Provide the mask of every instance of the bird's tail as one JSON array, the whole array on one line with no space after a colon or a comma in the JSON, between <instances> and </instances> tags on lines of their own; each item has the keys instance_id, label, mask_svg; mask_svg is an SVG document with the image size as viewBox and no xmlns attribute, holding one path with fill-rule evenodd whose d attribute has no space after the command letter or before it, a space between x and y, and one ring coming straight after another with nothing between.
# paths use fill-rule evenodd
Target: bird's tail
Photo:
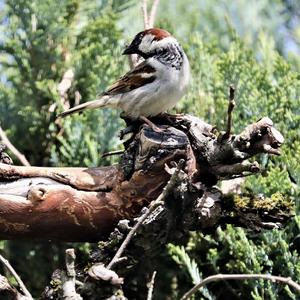
<instances>
[{"instance_id":1,"label":"bird's tail","mask_svg":"<svg viewBox=\"0 0 300 300\"><path fill-rule=\"evenodd\" d=\"M74 113L79 112L85 109L89 109L98 108L106 106L114 106L110 104L107 97L102 97L102 98L90 101L84 103L74 107L61 113L57 115L57 118L61 118Z\"/></svg>"}]
</instances>

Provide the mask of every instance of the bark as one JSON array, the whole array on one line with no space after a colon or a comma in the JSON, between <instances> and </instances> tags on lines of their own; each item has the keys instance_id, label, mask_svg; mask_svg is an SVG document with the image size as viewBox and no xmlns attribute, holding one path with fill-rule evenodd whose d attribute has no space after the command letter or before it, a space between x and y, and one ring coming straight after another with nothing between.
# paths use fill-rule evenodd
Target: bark
<instances>
[{"instance_id":1,"label":"bark","mask_svg":"<svg viewBox=\"0 0 300 300\"><path fill-rule=\"evenodd\" d=\"M223 133L217 131L210 125L195 117L184 115L175 117L167 115L152 120L164 130L158 133L147 127L133 124L134 137L125 144L126 148L118 166L90 168L47 168L16 166L0 163L0 239L52 239L66 241L95 241L105 239L120 221L124 219L132 220L139 215L142 208L158 197L170 177L167 167L183 158L186 162L180 185L175 188L172 197L166 200L166 206L161 209L162 215L173 215L168 223L176 222L176 227L180 227L181 232L194 229L211 230L223 222L258 228L269 227L270 220L262 210L258 217L254 208L238 209L235 201L227 201L219 190L213 187L219 180L230 179L260 172L258 162L249 162L249 158L259 153L279 154L279 148L283 141L283 137L273 126L272 120L264 118L246 128L241 134L224 137ZM274 210L271 212L273 224L284 222L291 214L291 209L288 205L279 212ZM174 219L174 214L179 206L181 214ZM2 152L0 159L6 155ZM250 218L254 213L256 219ZM174 235L179 233L173 230Z\"/></svg>"}]
</instances>

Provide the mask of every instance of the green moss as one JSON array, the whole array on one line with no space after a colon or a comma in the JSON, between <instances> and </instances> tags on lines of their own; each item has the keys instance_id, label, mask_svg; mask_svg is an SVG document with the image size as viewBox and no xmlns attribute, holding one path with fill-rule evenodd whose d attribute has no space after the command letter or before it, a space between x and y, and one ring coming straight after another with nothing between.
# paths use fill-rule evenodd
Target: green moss
<instances>
[{"instance_id":1,"label":"green moss","mask_svg":"<svg viewBox=\"0 0 300 300\"><path fill-rule=\"evenodd\" d=\"M293 215L295 212L295 204L290 198L284 197L281 193L277 192L268 197L253 195L232 195L232 200L233 208L237 210L248 211L264 212L273 213L279 213L279 214L283 213L289 215Z\"/></svg>"},{"instance_id":2,"label":"green moss","mask_svg":"<svg viewBox=\"0 0 300 300\"><path fill-rule=\"evenodd\" d=\"M53 290L56 291L60 290L61 288L61 284L62 284L61 280L57 279L54 279L50 281L50 284Z\"/></svg>"}]
</instances>

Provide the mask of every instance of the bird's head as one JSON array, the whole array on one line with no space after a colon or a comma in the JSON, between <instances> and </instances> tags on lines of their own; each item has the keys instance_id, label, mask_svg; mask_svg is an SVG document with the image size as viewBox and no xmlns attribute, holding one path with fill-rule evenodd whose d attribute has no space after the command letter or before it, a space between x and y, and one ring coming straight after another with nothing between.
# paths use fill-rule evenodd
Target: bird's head
<instances>
[{"instance_id":1,"label":"bird's head","mask_svg":"<svg viewBox=\"0 0 300 300\"><path fill-rule=\"evenodd\" d=\"M123 53L127 55L132 54L137 54L145 58L150 57L154 55L159 51L163 51L163 50L168 48L172 44L177 43L177 41L170 33L165 30L157 28L151 28L138 33L135 37L131 43L125 50Z\"/></svg>"}]
</instances>

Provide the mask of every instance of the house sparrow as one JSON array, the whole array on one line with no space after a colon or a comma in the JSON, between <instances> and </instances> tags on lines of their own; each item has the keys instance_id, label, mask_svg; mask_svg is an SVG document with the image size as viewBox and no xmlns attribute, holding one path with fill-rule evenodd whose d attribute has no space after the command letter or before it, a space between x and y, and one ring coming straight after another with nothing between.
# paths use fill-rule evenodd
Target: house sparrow
<instances>
[{"instance_id":1,"label":"house sparrow","mask_svg":"<svg viewBox=\"0 0 300 300\"><path fill-rule=\"evenodd\" d=\"M61 113L58 117L62 117L86 109L105 107L111 107L120 108L123 112L124 116L133 119L141 119L147 122L147 117L155 116L173 107L181 99L185 92L189 82L190 75L188 59L182 48L175 38L168 32L164 30L156 28L151 28L137 34L131 43L122 54L128 55L133 54L137 54L145 60L137 65L117 81L96 99L74 107Z\"/></svg>"}]
</instances>

